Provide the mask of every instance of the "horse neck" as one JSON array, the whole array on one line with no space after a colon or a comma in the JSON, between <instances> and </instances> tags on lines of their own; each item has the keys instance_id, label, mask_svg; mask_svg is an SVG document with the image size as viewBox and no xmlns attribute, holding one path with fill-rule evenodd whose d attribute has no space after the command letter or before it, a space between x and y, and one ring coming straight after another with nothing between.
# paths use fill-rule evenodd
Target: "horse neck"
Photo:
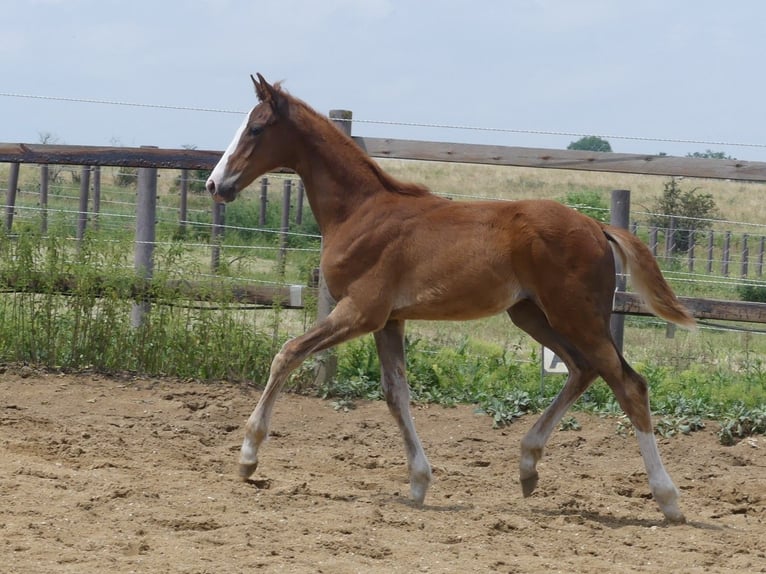
<instances>
[{"instance_id":1,"label":"horse neck","mask_svg":"<svg viewBox=\"0 0 766 574\"><path fill-rule=\"evenodd\" d=\"M351 139L342 134L331 126L323 126L322 138L310 137L304 139L305 143L294 168L303 180L308 200L321 231L325 237L339 225L353 215L355 211L363 202L374 194L385 192L384 186L370 165L370 161Z\"/></svg>"}]
</instances>

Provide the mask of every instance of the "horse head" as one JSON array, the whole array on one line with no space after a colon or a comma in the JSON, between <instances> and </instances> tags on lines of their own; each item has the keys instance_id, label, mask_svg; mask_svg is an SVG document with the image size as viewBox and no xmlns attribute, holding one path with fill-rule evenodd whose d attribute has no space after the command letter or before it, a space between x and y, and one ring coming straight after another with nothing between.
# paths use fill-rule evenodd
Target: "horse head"
<instances>
[{"instance_id":1,"label":"horse head","mask_svg":"<svg viewBox=\"0 0 766 574\"><path fill-rule=\"evenodd\" d=\"M258 177L271 170L285 165L289 157L289 146L284 144L283 130L279 129L289 115L290 97L280 89L279 84L271 85L258 73L256 78L251 75L257 97L259 102L248 114L206 182L206 188L216 202L229 202L234 200L238 193Z\"/></svg>"}]
</instances>

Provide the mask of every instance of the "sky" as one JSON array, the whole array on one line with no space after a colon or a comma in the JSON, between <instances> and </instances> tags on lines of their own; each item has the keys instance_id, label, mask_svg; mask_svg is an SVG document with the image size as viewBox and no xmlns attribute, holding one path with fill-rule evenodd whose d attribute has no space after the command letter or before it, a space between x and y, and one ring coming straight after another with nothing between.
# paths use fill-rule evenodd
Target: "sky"
<instances>
[{"instance_id":1,"label":"sky","mask_svg":"<svg viewBox=\"0 0 766 574\"><path fill-rule=\"evenodd\" d=\"M641 0L203 0L4 0L0 9L4 23L0 43L0 142L38 143L44 139L64 144L182 147L223 150L255 100L249 74L259 72L269 81L283 80L286 89L324 114L334 108L354 111L353 135L562 149L585 134L606 137L615 152L676 155L713 150L744 160L766 161L766 33L766 3L761 0ZM62 99L134 103L143 107L69 101Z\"/></svg>"}]
</instances>

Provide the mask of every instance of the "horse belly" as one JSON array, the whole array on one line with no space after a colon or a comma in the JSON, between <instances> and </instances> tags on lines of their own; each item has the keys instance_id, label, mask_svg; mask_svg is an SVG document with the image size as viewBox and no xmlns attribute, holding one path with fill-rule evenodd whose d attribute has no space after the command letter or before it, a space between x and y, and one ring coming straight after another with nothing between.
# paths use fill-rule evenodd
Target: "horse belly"
<instances>
[{"instance_id":1,"label":"horse belly","mask_svg":"<svg viewBox=\"0 0 766 574\"><path fill-rule=\"evenodd\" d=\"M494 315L509 308L524 297L522 290L514 279L500 282L472 280L460 283L454 280L447 282L433 282L419 289L403 289L394 301L391 317L397 319L446 320L469 320Z\"/></svg>"}]
</instances>

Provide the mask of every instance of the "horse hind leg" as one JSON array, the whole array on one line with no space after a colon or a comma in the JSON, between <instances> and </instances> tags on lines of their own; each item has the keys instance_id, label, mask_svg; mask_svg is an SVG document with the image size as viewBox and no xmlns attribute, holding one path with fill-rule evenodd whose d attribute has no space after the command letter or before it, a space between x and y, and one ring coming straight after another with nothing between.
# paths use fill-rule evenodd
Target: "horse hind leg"
<instances>
[{"instance_id":1,"label":"horse hind leg","mask_svg":"<svg viewBox=\"0 0 766 574\"><path fill-rule=\"evenodd\" d=\"M669 522L680 523L686 522L678 503L679 492L665 468L661 458L653 431L648 395L648 388L645 379L635 371L630 366L612 345L612 357L605 369L600 369L600 373L614 393L621 407L633 424L646 471L651 492L661 511Z\"/></svg>"},{"instance_id":2,"label":"horse hind leg","mask_svg":"<svg viewBox=\"0 0 766 574\"><path fill-rule=\"evenodd\" d=\"M542 458L544 447L557 424L571 406L596 377L596 372L588 363L580 352L551 327L544 313L532 301L524 300L508 309L508 314L516 325L524 330L540 343L554 351L566 363L569 373L565 385L551 404L538 419L521 441L521 454L519 463L520 479L523 494L526 498L533 493L538 483L537 463Z\"/></svg>"},{"instance_id":3,"label":"horse hind leg","mask_svg":"<svg viewBox=\"0 0 766 574\"><path fill-rule=\"evenodd\" d=\"M409 408L410 392L406 377L404 339L404 321L389 321L384 328L374 334L375 342L381 365L381 384L389 410L395 419L403 436L408 463L411 494L413 500L418 504L423 503L432 478L431 467L415 429Z\"/></svg>"}]
</instances>

